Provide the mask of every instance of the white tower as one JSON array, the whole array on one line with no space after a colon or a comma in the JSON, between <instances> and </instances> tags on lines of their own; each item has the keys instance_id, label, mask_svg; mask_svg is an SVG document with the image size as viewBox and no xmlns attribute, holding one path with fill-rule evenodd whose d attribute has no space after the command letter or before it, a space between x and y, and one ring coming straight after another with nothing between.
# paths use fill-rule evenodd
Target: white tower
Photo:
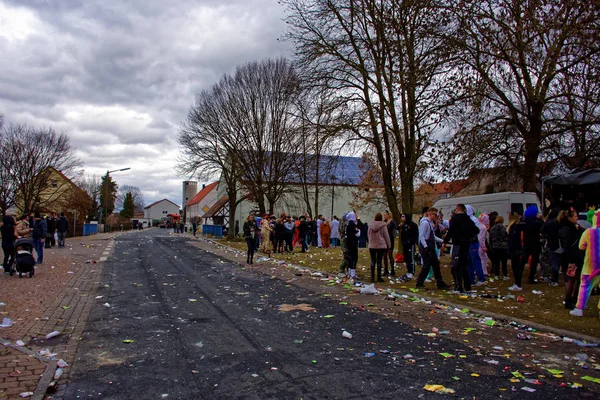
<instances>
[{"instance_id":1,"label":"white tower","mask_svg":"<svg viewBox=\"0 0 600 400\"><path fill-rule=\"evenodd\" d=\"M188 201L190 201L198 192L198 182L196 181L184 181L182 187L182 207L185 213L185 209Z\"/></svg>"}]
</instances>

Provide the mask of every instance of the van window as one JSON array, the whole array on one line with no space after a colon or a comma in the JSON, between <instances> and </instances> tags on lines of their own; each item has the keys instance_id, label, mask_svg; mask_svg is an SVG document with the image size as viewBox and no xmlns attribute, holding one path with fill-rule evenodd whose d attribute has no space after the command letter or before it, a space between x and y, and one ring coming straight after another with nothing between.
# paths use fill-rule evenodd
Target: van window
<instances>
[{"instance_id":1,"label":"van window","mask_svg":"<svg viewBox=\"0 0 600 400\"><path fill-rule=\"evenodd\" d=\"M511 215L512 215L516 213L519 215L523 215L524 211L523 204L521 203L511 203Z\"/></svg>"},{"instance_id":2,"label":"van window","mask_svg":"<svg viewBox=\"0 0 600 400\"><path fill-rule=\"evenodd\" d=\"M527 203L526 206L528 208L531 206L536 206L537 208L537 204L535 203Z\"/></svg>"}]
</instances>

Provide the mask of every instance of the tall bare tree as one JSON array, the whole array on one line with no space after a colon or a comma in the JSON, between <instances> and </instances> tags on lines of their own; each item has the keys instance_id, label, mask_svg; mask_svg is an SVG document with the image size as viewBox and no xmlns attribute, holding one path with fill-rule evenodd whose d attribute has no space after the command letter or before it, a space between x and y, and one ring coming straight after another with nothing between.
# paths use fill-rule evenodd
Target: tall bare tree
<instances>
[{"instance_id":1,"label":"tall bare tree","mask_svg":"<svg viewBox=\"0 0 600 400\"><path fill-rule=\"evenodd\" d=\"M294 165L297 161L294 152L303 138L297 133L293 124L295 120L291 110L299 93L300 87L298 78L291 64L284 58L249 63L238 67L234 76L225 76L218 85L222 95L221 107L232 133L236 160L244 171L243 183L261 213L268 211L273 212L275 204L290 187L289 182L294 170Z\"/></svg>"},{"instance_id":2,"label":"tall bare tree","mask_svg":"<svg viewBox=\"0 0 600 400\"><path fill-rule=\"evenodd\" d=\"M214 85L210 90L205 90L197 94L188 114L186 121L182 124L178 138L180 153L178 157L177 171L182 176L196 176L205 181L217 177L226 185L226 192L229 198L229 236L233 237L235 230L235 221L234 216L238 205L245 195L238 196L243 175L243 171L236 160L237 154L234 148L233 134L229 125L224 119L224 113L221 107L221 93L218 86Z\"/></svg>"},{"instance_id":3,"label":"tall bare tree","mask_svg":"<svg viewBox=\"0 0 600 400\"><path fill-rule=\"evenodd\" d=\"M584 62L599 53L600 2L595 0L448 0L448 9L458 29L448 36L448 43L458 48L461 61L460 73L471 94L457 113L457 132L451 145L450 158L461 162L450 167L463 171L486 164L513 164L523 178L522 190L535 192L537 166L541 155L552 147L552 143L558 136L571 131L574 126L569 120L568 103L583 93L574 93L567 88L563 79L573 76Z\"/></svg>"},{"instance_id":4,"label":"tall bare tree","mask_svg":"<svg viewBox=\"0 0 600 400\"><path fill-rule=\"evenodd\" d=\"M134 214L142 213L145 206L145 202L143 194L140 188L136 186L126 185L119 186L117 197L115 201L115 208L119 209L123 208L125 199L129 192L131 194L134 206Z\"/></svg>"},{"instance_id":5,"label":"tall bare tree","mask_svg":"<svg viewBox=\"0 0 600 400\"><path fill-rule=\"evenodd\" d=\"M448 100L447 89L451 83L448 64L451 56L450 48L444 45L437 32L444 29L448 24L437 8L437 1L352 0L348 1L320 0L282 0L287 7L289 32L286 37L295 45L299 64L306 77L316 84L324 82L346 101L350 110L354 111L350 127L357 137L373 148L382 177L385 197L394 218L400 219L398 194L404 209L411 210L414 199L413 182L419 160L442 121L440 114ZM400 178L400 194L392 184L397 174ZM398 155L398 164L394 160L394 154Z\"/></svg>"},{"instance_id":6,"label":"tall bare tree","mask_svg":"<svg viewBox=\"0 0 600 400\"><path fill-rule=\"evenodd\" d=\"M343 122L340 118L340 112L345 105L327 89L316 87L306 87L298 98L295 108L297 133L302 139L299 143L299 147L295 148L296 159L294 163L294 176L299 184L301 196L306 206L306 211L312 216L319 216L319 198L320 192L324 185L335 184L336 179L335 172L338 157L324 155L335 153L335 140L342 128Z\"/></svg>"},{"instance_id":7,"label":"tall bare tree","mask_svg":"<svg viewBox=\"0 0 600 400\"><path fill-rule=\"evenodd\" d=\"M70 145L69 138L66 134L55 132L52 128L40 129L33 128L25 125L14 125L0 131L2 146L2 151L15 156L6 164L2 163L0 169L3 169L2 176L10 179L15 190L15 198L13 202L20 211L33 211L55 200L54 194L59 197L62 189L57 186L60 182L55 183L51 181L52 174L57 171L67 176L73 175L82 164L80 160L76 157Z\"/></svg>"}]
</instances>

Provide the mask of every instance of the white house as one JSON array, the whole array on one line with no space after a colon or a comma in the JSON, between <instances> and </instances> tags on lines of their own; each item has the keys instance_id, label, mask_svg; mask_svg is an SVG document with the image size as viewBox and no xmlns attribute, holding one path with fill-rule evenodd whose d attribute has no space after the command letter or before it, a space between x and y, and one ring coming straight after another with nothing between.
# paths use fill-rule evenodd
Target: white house
<instances>
[{"instance_id":1,"label":"white house","mask_svg":"<svg viewBox=\"0 0 600 400\"><path fill-rule=\"evenodd\" d=\"M149 205L144 208L144 220L150 223L153 221L160 221L163 217L167 217L168 214L179 214L180 209L178 205L167 199L164 199L153 203Z\"/></svg>"},{"instance_id":2,"label":"white house","mask_svg":"<svg viewBox=\"0 0 600 400\"><path fill-rule=\"evenodd\" d=\"M321 174L319 188L319 209L318 213L330 220L333 215L340 217L345 213L354 209L350 203L355 199L355 193L358 189L363 174L361 169L362 159L358 157L330 156L320 156L321 171L328 171ZM256 205L252 200L244 199L238 205L234 216L229 216L229 206L226 194L226 186L223 181L217 190L217 200L211 209L203 216L208 224L227 224L229 218L234 218L242 226L245 219L249 213L257 211ZM284 211L290 215L300 216L307 209L301 193L301 186L292 177L290 183L290 192L283 195L276 204L274 212L278 214ZM364 206L356 210L361 219L370 221L376 212L383 212L382 206L374 204ZM314 189L309 191L309 197L314 205ZM240 192L237 197L241 197L245 194Z\"/></svg>"},{"instance_id":3,"label":"white house","mask_svg":"<svg viewBox=\"0 0 600 400\"><path fill-rule=\"evenodd\" d=\"M187 221L191 221L195 217L201 217L217 202L218 181L205 185L204 184L202 189L186 203L185 212Z\"/></svg>"}]
</instances>

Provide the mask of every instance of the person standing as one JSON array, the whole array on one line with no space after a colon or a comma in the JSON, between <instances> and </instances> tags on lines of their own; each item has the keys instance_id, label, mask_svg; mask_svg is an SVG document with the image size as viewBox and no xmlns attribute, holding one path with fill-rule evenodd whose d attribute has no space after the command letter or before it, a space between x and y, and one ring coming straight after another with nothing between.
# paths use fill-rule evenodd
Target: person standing
<instances>
[{"instance_id":1,"label":"person standing","mask_svg":"<svg viewBox=\"0 0 600 400\"><path fill-rule=\"evenodd\" d=\"M527 283L532 284L537 283L536 277L537 267L541 251L541 246L540 242L541 238L540 233L543 222L538 216L538 209L536 205L530 205L526 210L524 214L525 222L523 228L523 253L521 257L521 270L524 270L525 264L529 263L529 258L531 257L529 278Z\"/></svg>"},{"instance_id":2,"label":"person standing","mask_svg":"<svg viewBox=\"0 0 600 400\"><path fill-rule=\"evenodd\" d=\"M592 223L592 227L587 229L582 235L579 244L579 250L585 250L584 262L581 274L581 281L576 306L570 313L571 315L581 317L594 287L597 287L600 282L600 212L594 212ZM600 299L597 307L600 312Z\"/></svg>"},{"instance_id":3,"label":"person standing","mask_svg":"<svg viewBox=\"0 0 600 400\"><path fill-rule=\"evenodd\" d=\"M253 258L256 246L255 239L256 241L257 232L258 228L253 214L250 214L246 219L243 226L243 230L244 236L246 240L247 246L247 264L253 264Z\"/></svg>"},{"instance_id":4,"label":"person standing","mask_svg":"<svg viewBox=\"0 0 600 400\"><path fill-rule=\"evenodd\" d=\"M269 257L272 251L273 251L271 237L272 233L272 229L270 225L270 218L266 213L261 221L261 235L262 241L260 245L260 251L264 253Z\"/></svg>"},{"instance_id":5,"label":"person standing","mask_svg":"<svg viewBox=\"0 0 600 400\"><path fill-rule=\"evenodd\" d=\"M567 276L567 282L565 288L565 298L564 303L566 309L573 309L578 298L578 294L585 255L579 248L580 239L583 233L583 229L578 225L578 213L572 208L570 209L561 211L557 219L560 227L559 232L559 241L565 252L561 256L561 261Z\"/></svg>"},{"instance_id":6,"label":"person standing","mask_svg":"<svg viewBox=\"0 0 600 400\"><path fill-rule=\"evenodd\" d=\"M301 247L301 252L304 252L303 253L308 251L308 239L309 227L306 220L306 218L304 215L299 218L300 222L297 228L298 230L298 234L299 240Z\"/></svg>"},{"instance_id":7,"label":"person standing","mask_svg":"<svg viewBox=\"0 0 600 400\"><path fill-rule=\"evenodd\" d=\"M291 253L293 252L293 243L292 245L294 235L294 231L296 228L295 222L293 221L291 217L288 216L286 221L284 223L284 227L285 231L284 236L285 244L284 251Z\"/></svg>"},{"instance_id":8,"label":"person standing","mask_svg":"<svg viewBox=\"0 0 600 400\"><path fill-rule=\"evenodd\" d=\"M319 215L316 221L317 241L317 245L320 249L322 246L322 242L321 229L320 229L323 222L323 220L322 215Z\"/></svg>"},{"instance_id":9,"label":"person standing","mask_svg":"<svg viewBox=\"0 0 600 400\"><path fill-rule=\"evenodd\" d=\"M329 248L330 246L331 226L329 222L325 219L321 225L321 232L322 244L323 248Z\"/></svg>"},{"instance_id":10,"label":"person standing","mask_svg":"<svg viewBox=\"0 0 600 400\"><path fill-rule=\"evenodd\" d=\"M439 259L436 252L437 243L443 244L443 240L434 235L434 225L437 219L437 209L433 207L428 209L426 217L422 219L419 229L419 248L423 261L423 267L417 279L416 286L418 288L424 288L424 282L430 270L433 269L438 289L446 289L450 288L443 280L441 273Z\"/></svg>"},{"instance_id":11,"label":"person standing","mask_svg":"<svg viewBox=\"0 0 600 400\"><path fill-rule=\"evenodd\" d=\"M340 225L339 220L337 216L333 216L331 223L330 222L331 228L331 234L330 238L332 247L338 247L340 244L340 230L339 232Z\"/></svg>"},{"instance_id":12,"label":"person standing","mask_svg":"<svg viewBox=\"0 0 600 400\"><path fill-rule=\"evenodd\" d=\"M509 225L508 232L508 244L509 254L511 261L511 266L513 273L514 284L507 289L512 291L522 291L522 278L523 270L521 266L521 257L523 253L522 235L524 222L521 216L515 213L513 222Z\"/></svg>"},{"instance_id":13,"label":"person standing","mask_svg":"<svg viewBox=\"0 0 600 400\"><path fill-rule=\"evenodd\" d=\"M489 261L488 252L488 241L489 217L485 214L481 214L478 219L479 223L479 227L480 231L478 235L479 247L479 254L483 271L485 276L489 276L488 267L488 259Z\"/></svg>"},{"instance_id":14,"label":"person standing","mask_svg":"<svg viewBox=\"0 0 600 400\"><path fill-rule=\"evenodd\" d=\"M383 217L381 213L377 213L372 222L368 224L368 237L369 249L371 264L371 282L375 282L375 269L377 269L377 282L384 282L382 275L382 260L387 250L391 247L389 234L388 233L387 223L383 221Z\"/></svg>"},{"instance_id":15,"label":"person standing","mask_svg":"<svg viewBox=\"0 0 600 400\"><path fill-rule=\"evenodd\" d=\"M469 252L468 265L469 276L471 281L471 285L479 286L486 283L485 274L484 275L481 259L479 253L480 246L479 241L478 235L471 243ZM474 210L472 206L466 205L467 214L477 227L480 231L482 227L478 220L474 215ZM475 282L475 275L477 278L477 282Z\"/></svg>"},{"instance_id":16,"label":"person standing","mask_svg":"<svg viewBox=\"0 0 600 400\"><path fill-rule=\"evenodd\" d=\"M13 265L15 258L15 242L18 237L14 217L9 215L4 215L3 220L3 224L0 230L2 237L1 245L4 255L4 259L2 265L5 273L13 275Z\"/></svg>"},{"instance_id":17,"label":"person standing","mask_svg":"<svg viewBox=\"0 0 600 400\"><path fill-rule=\"evenodd\" d=\"M29 219L27 214L25 213L17 223L16 226L17 235L23 238L29 238L31 235L32 227L29 223Z\"/></svg>"},{"instance_id":18,"label":"person standing","mask_svg":"<svg viewBox=\"0 0 600 400\"><path fill-rule=\"evenodd\" d=\"M504 280L508 280L508 266L507 268L508 260L508 233L504 225L504 218L501 216L496 216L494 225L490 228L489 233L490 252L491 254L490 258L492 262L492 272L496 277L500 278L500 266L502 266L502 274Z\"/></svg>"},{"instance_id":19,"label":"person standing","mask_svg":"<svg viewBox=\"0 0 600 400\"><path fill-rule=\"evenodd\" d=\"M43 264L43 259L44 245L47 233L47 225L45 219L41 217L39 212L34 213L34 224L32 232L32 237L37 254L38 255L37 264Z\"/></svg>"},{"instance_id":20,"label":"person standing","mask_svg":"<svg viewBox=\"0 0 600 400\"><path fill-rule=\"evenodd\" d=\"M469 275L468 264L468 260L471 243L475 240L479 232L479 228L466 213L466 208L464 204L459 203L456 207L453 215L450 220L448 231L444 240L444 245L452 241L452 249L451 254L452 260L451 265L451 269L455 284L454 291L460 293L471 291L471 279Z\"/></svg>"},{"instance_id":21,"label":"person standing","mask_svg":"<svg viewBox=\"0 0 600 400\"><path fill-rule=\"evenodd\" d=\"M69 222L64 213L65 212L61 212L60 216L56 224L57 233L58 237L58 247L60 248L64 248L65 246L65 241L66 237L69 227Z\"/></svg>"},{"instance_id":22,"label":"person standing","mask_svg":"<svg viewBox=\"0 0 600 400\"><path fill-rule=\"evenodd\" d=\"M386 225L388 232L388 236L390 240L390 247L386 251L383 258L384 264L384 276L395 276L395 262L393 254L395 245L396 238L396 234L398 229L398 225L391 215L387 209L383 215L384 221ZM389 263L389 269L388 266L388 261Z\"/></svg>"},{"instance_id":23,"label":"person standing","mask_svg":"<svg viewBox=\"0 0 600 400\"><path fill-rule=\"evenodd\" d=\"M402 244L404 261L407 269L407 273L404 278L407 280L413 279L415 271L414 254L414 250L419 237L418 225L412 220L412 214L408 213L404 213L401 215L400 236Z\"/></svg>"},{"instance_id":24,"label":"person standing","mask_svg":"<svg viewBox=\"0 0 600 400\"><path fill-rule=\"evenodd\" d=\"M347 213L346 217L347 223L346 227L345 236L346 244L348 252L348 260L347 264L348 274L352 280L357 278L356 272L356 268L358 261L358 244L361 233L357 226L357 218L355 213L351 211Z\"/></svg>"},{"instance_id":25,"label":"person standing","mask_svg":"<svg viewBox=\"0 0 600 400\"><path fill-rule=\"evenodd\" d=\"M557 218L560 212L560 208L552 208L540 230L541 235L546 238L546 250L550 262L551 270L551 279L550 286L558 286L561 260L560 255L556 251L560 246L558 238L558 234L560 227Z\"/></svg>"}]
</instances>

